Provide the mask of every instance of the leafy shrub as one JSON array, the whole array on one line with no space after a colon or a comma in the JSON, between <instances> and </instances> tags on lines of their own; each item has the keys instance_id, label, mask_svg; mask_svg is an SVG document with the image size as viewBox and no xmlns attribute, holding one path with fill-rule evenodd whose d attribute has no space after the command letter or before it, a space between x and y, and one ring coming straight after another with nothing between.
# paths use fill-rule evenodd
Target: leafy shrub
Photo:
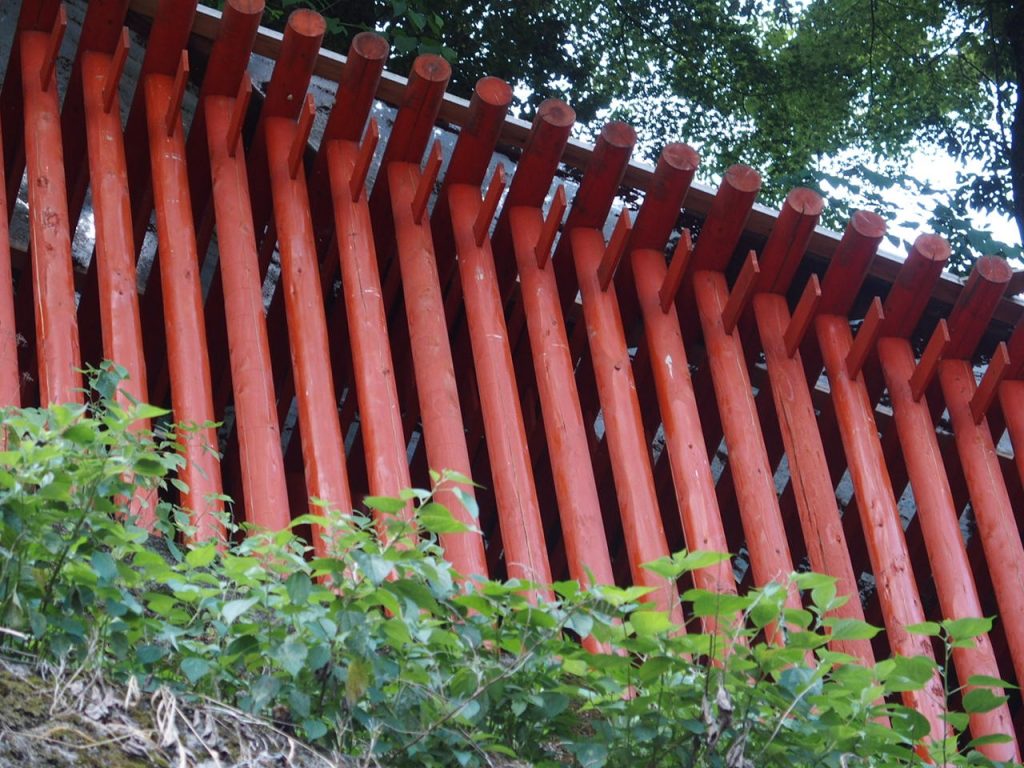
<instances>
[{"instance_id":1,"label":"leafy shrub","mask_svg":"<svg viewBox=\"0 0 1024 768\"><path fill-rule=\"evenodd\" d=\"M294 522L322 526L335 555L317 559L292 531L252 532L238 544L204 543L180 548L169 534L184 521L181 511L164 502L156 507L163 535L151 535L130 520L128 500L167 487L180 463L171 433L145 434L129 429L138 418L164 413L143 404L124 409L111 400L110 372L93 377L104 395L88 408L69 406L3 412L8 449L0 454L0 594L0 649L66 660L121 678L135 677L146 690L168 685L198 697L212 697L273 719L327 751L361 755L370 765L485 765L500 754L541 765L750 766L899 766L923 763L915 750L928 730L923 718L894 700L899 691L922 687L936 669L932 660L895 658L868 669L826 648L827 637L870 637L878 630L865 624L825 617L838 603L833 579L811 573L792 576L811 608L799 611L784 608L787 585L772 584L738 598L691 590L682 597L690 622L685 632L642 602L643 588L581 587L574 581L554 584L555 601L537 606L528 597L537 585L461 578L444 559L436 535L462 526L425 491L411 489L399 499L366 499L388 527L387 544L378 537L371 519L327 510ZM722 560L722 555L684 552L648 566L669 579ZM945 764L990 764L969 743L959 750L956 733L931 752ZM412 498L419 510L417 530L388 515ZM979 711L997 706L1006 698L989 693L964 700ZM702 616L730 629L728 637L701 632ZM929 625L919 631L954 633L962 641L965 627ZM578 641L590 636L610 650L591 654ZM764 628L778 625L784 641L763 643ZM961 730L967 716L950 712L950 722Z\"/></svg>"}]
</instances>

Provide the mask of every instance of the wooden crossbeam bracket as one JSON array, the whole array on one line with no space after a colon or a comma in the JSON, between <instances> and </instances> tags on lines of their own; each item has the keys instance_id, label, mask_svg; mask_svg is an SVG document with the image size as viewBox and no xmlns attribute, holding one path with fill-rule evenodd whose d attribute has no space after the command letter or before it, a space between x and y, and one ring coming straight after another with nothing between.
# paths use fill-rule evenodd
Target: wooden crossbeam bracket
<instances>
[{"instance_id":1,"label":"wooden crossbeam bracket","mask_svg":"<svg viewBox=\"0 0 1024 768\"><path fill-rule=\"evenodd\" d=\"M43 91L47 91L52 78L60 48L68 23L65 5L60 3L56 19L50 34L46 53L40 69L40 84Z\"/></svg>"},{"instance_id":2,"label":"wooden crossbeam bracket","mask_svg":"<svg viewBox=\"0 0 1024 768\"><path fill-rule=\"evenodd\" d=\"M943 318L938 323L909 381L913 401L918 402L933 380L938 370L938 365L942 360L951 341L947 320Z\"/></svg>"},{"instance_id":3,"label":"wooden crossbeam bracket","mask_svg":"<svg viewBox=\"0 0 1024 768\"><path fill-rule=\"evenodd\" d=\"M430 150L426 165L421 175L412 203L412 212L414 221L417 225L422 223L431 192L437 179L442 160L442 155L439 141L435 140Z\"/></svg>"},{"instance_id":4,"label":"wooden crossbeam bracket","mask_svg":"<svg viewBox=\"0 0 1024 768\"><path fill-rule=\"evenodd\" d=\"M375 118L370 118L366 134L361 143L350 181L349 186L350 193L353 201L357 203L365 187L365 184L380 137L379 125Z\"/></svg>"},{"instance_id":5,"label":"wooden crossbeam bracket","mask_svg":"<svg viewBox=\"0 0 1024 768\"><path fill-rule=\"evenodd\" d=\"M506 186L506 177L504 166L499 162L496 167L486 194L473 227L474 239L477 246L482 246Z\"/></svg>"},{"instance_id":6,"label":"wooden crossbeam bracket","mask_svg":"<svg viewBox=\"0 0 1024 768\"><path fill-rule=\"evenodd\" d=\"M252 83L250 77L246 71L241 78L238 92L235 99L227 132L226 140L228 155L233 158L236 156L237 149L252 93Z\"/></svg>"},{"instance_id":7,"label":"wooden crossbeam bracket","mask_svg":"<svg viewBox=\"0 0 1024 768\"><path fill-rule=\"evenodd\" d=\"M567 200L564 185L560 183L556 190L546 218L543 224L535 250L538 269L544 270L563 216L567 206Z\"/></svg>"},{"instance_id":8,"label":"wooden crossbeam bracket","mask_svg":"<svg viewBox=\"0 0 1024 768\"><path fill-rule=\"evenodd\" d=\"M693 244L689 228L684 228L674 250L668 266L667 273L659 292L660 307L663 313L667 313L673 304L687 270L690 258L693 252Z\"/></svg>"},{"instance_id":9,"label":"wooden crossbeam bracket","mask_svg":"<svg viewBox=\"0 0 1024 768\"><path fill-rule=\"evenodd\" d=\"M1008 372L1010 365L1010 356L1005 342L1000 342L988 365L987 369L975 393L970 402L970 409L975 424L979 424L993 403L998 392L999 385Z\"/></svg>"},{"instance_id":10,"label":"wooden crossbeam bracket","mask_svg":"<svg viewBox=\"0 0 1024 768\"><path fill-rule=\"evenodd\" d=\"M610 240L598 268L598 277L601 290L606 291L621 261L632 227L631 217L627 209L623 208L620 214Z\"/></svg>"},{"instance_id":11,"label":"wooden crossbeam bracket","mask_svg":"<svg viewBox=\"0 0 1024 768\"><path fill-rule=\"evenodd\" d=\"M173 136L176 125L180 124L180 110L189 75L189 60L187 52L183 50L180 55L172 92L172 97L168 105L164 123L167 137Z\"/></svg>"},{"instance_id":12,"label":"wooden crossbeam bracket","mask_svg":"<svg viewBox=\"0 0 1024 768\"><path fill-rule=\"evenodd\" d=\"M739 275L730 293L722 314L722 320L725 332L731 336L742 314L752 297L760 272L760 268L756 254L754 250L750 250Z\"/></svg>"},{"instance_id":13,"label":"wooden crossbeam bracket","mask_svg":"<svg viewBox=\"0 0 1024 768\"><path fill-rule=\"evenodd\" d=\"M812 273L786 329L784 335L784 341L787 357L793 358L799 348L818 310L822 294L820 282L817 274Z\"/></svg>"},{"instance_id":14,"label":"wooden crossbeam bracket","mask_svg":"<svg viewBox=\"0 0 1024 768\"><path fill-rule=\"evenodd\" d=\"M292 179L296 178L301 165L313 125L316 109L312 94L307 93L298 120L298 127L288 156L289 174Z\"/></svg>"},{"instance_id":15,"label":"wooden crossbeam bracket","mask_svg":"<svg viewBox=\"0 0 1024 768\"><path fill-rule=\"evenodd\" d=\"M852 345L845 362L848 375L853 379L857 378L875 345L878 339L882 326L885 317L881 300L876 296L873 300Z\"/></svg>"},{"instance_id":16,"label":"wooden crossbeam bracket","mask_svg":"<svg viewBox=\"0 0 1024 768\"><path fill-rule=\"evenodd\" d=\"M130 48L130 40L127 27L123 27L117 46L111 58L110 68L104 79L102 98L104 114L109 114L119 91L119 85Z\"/></svg>"}]
</instances>

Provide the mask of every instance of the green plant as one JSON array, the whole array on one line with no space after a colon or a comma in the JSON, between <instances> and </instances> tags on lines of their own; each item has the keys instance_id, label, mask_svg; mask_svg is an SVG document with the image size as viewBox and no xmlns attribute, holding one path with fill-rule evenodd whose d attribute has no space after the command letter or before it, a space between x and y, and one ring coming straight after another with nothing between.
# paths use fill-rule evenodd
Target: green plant
<instances>
[{"instance_id":1,"label":"green plant","mask_svg":"<svg viewBox=\"0 0 1024 768\"><path fill-rule=\"evenodd\" d=\"M740 597L690 590L684 594L686 632L643 602L645 589L554 584L555 601L535 605L528 596L536 585L459 577L444 559L436 535L464 528L426 490L407 490L400 499L366 498L390 535L382 541L371 518L324 509L294 522L322 526L333 555L317 559L292 531L251 532L238 544L203 543L179 548L169 535L182 512L163 502L157 508L165 536L151 535L128 518L129 499L141 489L164 489L180 462L170 433L155 438L129 429L136 417L160 413L146 406L119 407L111 400L110 372L93 376L105 394L89 406L3 412L9 448L0 455L0 617L0 649L86 665L118 678L136 677L145 690L168 684L186 695L221 700L268 718L328 751L360 756L368 765L486 765L501 754L538 765L763 766L898 766L923 764L917 752L928 725L892 697L931 678L936 664L926 659L888 659L869 669L827 649L829 638L872 636L875 627L827 616L841 602L832 579L811 573L791 577L807 599L808 611L784 608L788 585L773 584ZM647 566L669 580L720 561L725 555L683 552ZM932 747L950 765L988 764L972 746L952 740ZM944 631L947 648L985 627L926 626L920 632ZM410 499L417 507L416 529L393 515ZM966 707L997 707L1001 697L967 694ZM590 654L578 641L590 635L610 652ZM724 635L702 631L705 618L731 629ZM465 478L444 473L433 478L438 486ZM949 714L957 734L965 727L965 715ZM764 642L765 628L778 626L778 638Z\"/></svg>"}]
</instances>

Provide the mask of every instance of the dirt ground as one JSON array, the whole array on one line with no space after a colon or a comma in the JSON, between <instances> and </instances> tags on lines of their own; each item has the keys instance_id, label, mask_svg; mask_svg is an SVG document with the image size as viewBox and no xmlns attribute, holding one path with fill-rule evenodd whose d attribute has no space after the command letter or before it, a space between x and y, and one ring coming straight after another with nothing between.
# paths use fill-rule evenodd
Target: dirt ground
<instances>
[{"instance_id":1,"label":"dirt ground","mask_svg":"<svg viewBox=\"0 0 1024 768\"><path fill-rule=\"evenodd\" d=\"M166 689L142 694L135 685L113 686L97 676L78 671L29 666L0 658L0 768L130 768L155 766L173 768L348 768L357 762L327 758L266 723L219 704L188 705Z\"/></svg>"}]
</instances>

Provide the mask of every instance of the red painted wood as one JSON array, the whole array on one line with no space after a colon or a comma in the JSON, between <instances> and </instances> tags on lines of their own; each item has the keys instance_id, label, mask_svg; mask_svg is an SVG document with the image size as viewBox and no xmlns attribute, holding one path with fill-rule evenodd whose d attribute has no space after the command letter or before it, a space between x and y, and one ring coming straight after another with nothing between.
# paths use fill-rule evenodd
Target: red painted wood
<instances>
[{"instance_id":1,"label":"red painted wood","mask_svg":"<svg viewBox=\"0 0 1024 768\"><path fill-rule=\"evenodd\" d=\"M992 437L986 420L976 423L970 411L970 401L977 389L971 364L961 360L945 360L940 364L939 381L952 424L958 452L970 493L970 499L1000 611L1000 621L1004 627L1017 680L1024 680L1024 548L1014 515L1014 510L999 465Z\"/></svg>"},{"instance_id":2,"label":"red painted wood","mask_svg":"<svg viewBox=\"0 0 1024 768\"><path fill-rule=\"evenodd\" d=\"M394 162L388 168L388 187L391 200L398 258L416 388L430 468L439 471L449 469L470 477L471 469L462 423L457 383L445 321L428 218L417 224L413 220L412 203L420 178L419 167L408 162ZM464 576L487 575L482 538L474 532L442 535L442 544L449 559ZM515 549L515 542L508 539L514 531L503 531L509 576L532 579L528 552ZM477 525L453 494L445 491L437 498L458 518L470 525ZM472 487L463 487L464 493L473 494Z\"/></svg>"},{"instance_id":3,"label":"red painted wood","mask_svg":"<svg viewBox=\"0 0 1024 768\"><path fill-rule=\"evenodd\" d=\"M580 227L570 231L571 246L570 251L580 283L584 316L612 465L633 583L654 589L647 597L660 609L669 611L677 624L683 621L675 586L641 566L668 554L668 548L658 508L647 444L644 436L631 365L614 290L601 291L597 270L606 247L600 230Z\"/></svg>"},{"instance_id":4,"label":"red painted wood","mask_svg":"<svg viewBox=\"0 0 1024 768\"><path fill-rule=\"evenodd\" d=\"M927 401L914 401L909 382L915 368L913 353L907 340L889 338L879 342L879 356L893 408L896 427L906 460L924 541L943 616L946 620L984 616L960 531L958 510L954 505ZM981 750L995 761L1019 760L1009 709L1005 704L988 712L974 714L969 722L973 738L996 733L1011 737L1010 743L982 746ZM953 658L960 684L971 690L967 680L974 675L1001 676L988 635L981 635L970 648L953 648Z\"/></svg>"},{"instance_id":5,"label":"red painted wood","mask_svg":"<svg viewBox=\"0 0 1024 768\"><path fill-rule=\"evenodd\" d=\"M319 499L340 512L347 513L353 508L348 483L344 446L338 412L338 398L330 366L330 350L319 270L304 174L301 164L294 179L289 168L289 154L299 128L289 117L271 117L265 123L267 158L273 195L274 219L281 252L281 290L283 294L294 377L302 439L302 456L309 500ZM326 552L328 545L314 526L313 543L319 553ZM311 504L311 512L318 513L319 508Z\"/></svg>"},{"instance_id":6,"label":"red painted wood","mask_svg":"<svg viewBox=\"0 0 1024 768\"><path fill-rule=\"evenodd\" d=\"M586 433L573 372L573 364L558 299L557 288L552 269L537 267L535 246L543 228L540 210L519 205L509 212L508 220L518 266L534 373L543 416L542 423L550 460L570 575L582 583L610 584L614 581L595 480L586 441Z\"/></svg>"},{"instance_id":7,"label":"red painted wood","mask_svg":"<svg viewBox=\"0 0 1024 768\"><path fill-rule=\"evenodd\" d=\"M841 617L864 620L856 579L829 474L825 451L816 423L815 411L805 379L799 352L793 357L786 350L785 331L791 321L784 297L775 294L761 294L754 298L753 309L766 359L772 397L786 455L803 537L812 569L836 577L837 593L851 599L834 613ZM835 642L836 650L853 655L868 664L875 663L870 641Z\"/></svg>"},{"instance_id":8,"label":"red painted wood","mask_svg":"<svg viewBox=\"0 0 1024 768\"><path fill-rule=\"evenodd\" d=\"M771 468L768 464L760 423L757 418L742 344L738 334L729 335L724 328L722 316L729 294L722 273L701 270L694 275L693 282L699 317L708 354L708 364L728 451L728 457L754 579L758 585L781 579L793 571L793 564L781 517ZM796 590L791 590L787 605L798 608L801 604Z\"/></svg>"},{"instance_id":9,"label":"red painted wood","mask_svg":"<svg viewBox=\"0 0 1024 768\"><path fill-rule=\"evenodd\" d=\"M689 551L730 552L718 508L709 460L703 446L700 415L690 379L689 364L677 315L673 306L663 312L659 292L667 271L661 251L643 248L632 251L631 260L637 294L644 321L644 330L664 432L678 512ZM733 592L737 589L729 561L694 573L694 581L699 588L716 592Z\"/></svg>"},{"instance_id":10,"label":"red painted wood","mask_svg":"<svg viewBox=\"0 0 1024 768\"><path fill-rule=\"evenodd\" d=\"M363 443L365 447L369 487L371 494L394 497L411 483L406 451L407 440L403 430L386 316L377 264L366 194L361 189L357 200L354 196L349 181L360 154L359 146L349 140L331 140L325 149L332 196L345 309L347 316Z\"/></svg>"},{"instance_id":11,"label":"red painted wood","mask_svg":"<svg viewBox=\"0 0 1024 768\"><path fill-rule=\"evenodd\" d=\"M528 450L499 289L488 240L477 246L474 225L481 206L479 190L476 186L457 184L448 188L449 205L467 321L472 345L472 354L484 422L494 490L509 570L540 584L550 584L551 576L531 461Z\"/></svg>"},{"instance_id":12,"label":"red painted wood","mask_svg":"<svg viewBox=\"0 0 1024 768\"><path fill-rule=\"evenodd\" d=\"M181 497L182 506L190 511L198 540L222 535L222 526L218 517L223 510L220 465L215 453L218 445L216 431L209 425L215 420L195 238L189 198L183 127L179 118L172 134L166 132L166 111L173 98L173 77L165 74L150 74L140 83L145 95L154 198L160 247L159 265L167 343L167 357L174 417L179 424L195 425L195 429L182 436L186 464L179 474L189 488Z\"/></svg>"},{"instance_id":13,"label":"red painted wood","mask_svg":"<svg viewBox=\"0 0 1024 768\"><path fill-rule=\"evenodd\" d=\"M286 528L290 521L288 498L263 305L262 286L250 210L245 155L240 146L231 157L229 150L229 126L236 99L228 96L212 95L205 98L206 130L220 253L219 270L224 287L224 309L234 402L242 487L246 522L264 529L277 530Z\"/></svg>"},{"instance_id":14,"label":"red painted wood","mask_svg":"<svg viewBox=\"0 0 1024 768\"><path fill-rule=\"evenodd\" d=\"M877 587L889 644L893 652L908 656L933 654L926 638L908 633L905 627L925 620L887 468L863 377L853 379L848 375L845 362L853 343L847 319L837 315L820 315L816 321L816 331L827 371L846 458L858 501L858 510ZM931 726L931 739L941 739L947 730L941 718L944 708L942 686L937 674L923 690L903 693L903 701L927 718Z\"/></svg>"},{"instance_id":15,"label":"red painted wood","mask_svg":"<svg viewBox=\"0 0 1024 768\"><path fill-rule=\"evenodd\" d=\"M56 80L51 69L45 89L41 86L40 73L50 48L50 32L22 32L19 37L24 100L26 164L28 168L32 282L35 308L36 352L39 369L40 400L42 404L82 401L79 344L71 253L70 234Z\"/></svg>"}]
</instances>

